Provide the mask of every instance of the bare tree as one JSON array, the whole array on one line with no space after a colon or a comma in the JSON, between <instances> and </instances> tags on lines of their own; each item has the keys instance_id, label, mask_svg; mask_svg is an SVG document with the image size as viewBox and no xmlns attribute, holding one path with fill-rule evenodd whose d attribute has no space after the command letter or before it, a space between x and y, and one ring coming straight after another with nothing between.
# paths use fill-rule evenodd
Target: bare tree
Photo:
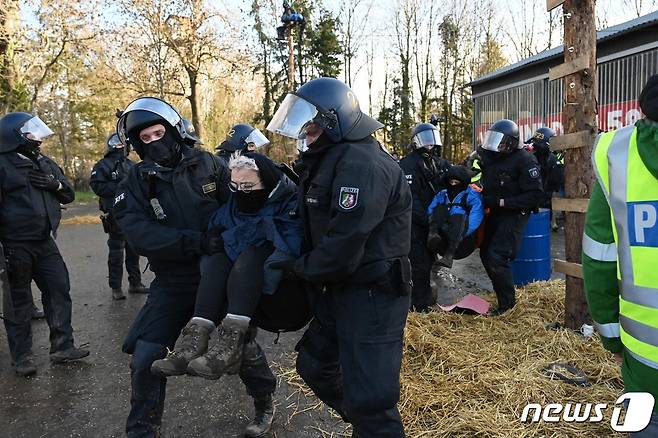
<instances>
[{"instance_id":1,"label":"bare tree","mask_svg":"<svg viewBox=\"0 0 658 438\"><path fill-rule=\"evenodd\" d=\"M657 2L656 0L623 0L623 4L627 7L631 8L638 18L639 17L655 9Z\"/></svg>"},{"instance_id":2,"label":"bare tree","mask_svg":"<svg viewBox=\"0 0 658 438\"><path fill-rule=\"evenodd\" d=\"M342 0L340 7L341 27L340 31L342 38L342 49L344 60L344 71L345 81L351 88L353 79L356 75L352 68L352 63L360 48L364 37L368 30L369 18L373 3L373 0Z\"/></svg>"},{"instance_id":3,"label":"bare tree","mask_svg":"<svg viewBox=\"0 0 658 438\"><path fill-rule=\"evenodd\" d=\"M419 98L419 114L421 121L427 121L430 102L430 95L435 85L435 75L432 55L435 53L435 47L439 42L434 40L434 35L435 21L437 9L437 2L425 2L422 9L419 8L413 11L413 21L416 31L414 45L414 55L416 79Z\"/></svg>"}]
</instances>

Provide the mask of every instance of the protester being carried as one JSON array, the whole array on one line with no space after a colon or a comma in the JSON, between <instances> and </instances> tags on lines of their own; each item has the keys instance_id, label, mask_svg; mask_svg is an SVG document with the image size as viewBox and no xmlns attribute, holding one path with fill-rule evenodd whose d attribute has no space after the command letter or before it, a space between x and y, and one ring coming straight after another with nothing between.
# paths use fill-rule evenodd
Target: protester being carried
<instances>
[{"instance_id":1,"label":"protester being carried","mask_svg":"<svg viewBox=\"0 0 658 438\"><path fill-rule=\"evenodd\" d=\"M453 264L453 259L460 259L466 257L472 253L476 246L476 232L484 220L484 210L481 193L469 184L471 178L467 169L463 166L452 165L444 176L446 188L437 193L428 207L429 223L428 248L432 251L437 252L443 256L437 263L441 266L451 268Z\"/></svg>"},{"instance_id":2,"label":"protester being carried","mask_svg":"<svg viewBox=\"0 0 658 438\"><path fill-rule=\"evenodd\" d=\"M300 256L302 236L301 224L296 215L297 207L296 187L268 157L252 152L241 154L237 152L229 160L231 197L228 202L219 208L209 223L209 246L221 246L223 250L201 260L202 279L198 289L194 316L182 331L175 348L166 358L153 362L152 371L165 376L188 374L216 380L224 374L236 374L240 368L243 346L250 322L258 306L262 294L270 295L275 293L284 275L282 271L268 268L270 263ZM218 343L208 350L208 340L225 310L226 315L218 329Z\"/></svg>"}]
</instances>

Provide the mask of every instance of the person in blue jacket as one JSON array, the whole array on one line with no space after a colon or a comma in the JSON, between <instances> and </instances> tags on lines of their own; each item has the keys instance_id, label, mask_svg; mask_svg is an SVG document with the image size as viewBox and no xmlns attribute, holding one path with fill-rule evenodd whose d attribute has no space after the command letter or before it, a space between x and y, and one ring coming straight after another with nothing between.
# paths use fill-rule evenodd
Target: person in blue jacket
<instances>
[{"instance_id":1,"label":"person in blue jacket","mask_svg":"<svg viewBox=\"0 0 658 438\"><path fill-rule=\"evenodd\" d=\"M452 165L444 177L446 188L437 193L428 207L429 224L428 247L431 251L437 252L443 256L436 264L444 267L451 268L453 264L453 259L461 259L471 254L476 246L476 232L484 220L484 208L481 193L469 185L471 179L468 170L463 166Z\"/></svg>"}]
</instances>

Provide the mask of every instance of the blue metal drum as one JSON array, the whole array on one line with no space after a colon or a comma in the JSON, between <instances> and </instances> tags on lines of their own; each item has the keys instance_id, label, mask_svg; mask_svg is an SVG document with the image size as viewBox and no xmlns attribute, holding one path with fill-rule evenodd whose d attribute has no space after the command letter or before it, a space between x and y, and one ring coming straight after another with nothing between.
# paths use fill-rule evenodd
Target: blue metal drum
<instances>
[{"instance_id":1,"label":"blue metal drum","mask_svg":"<svg viewBox=\"0 0 658 438\"><path fill-rule=\"evenodd\" d=\"M522 244L516 258L512 263L513 282L517 286L522 286L536 281L549 280L552 272L551 261L551 244L550 209L540 209L538 213L532 213L523 234L522 240Z\"/></svg>"}]
</instances>

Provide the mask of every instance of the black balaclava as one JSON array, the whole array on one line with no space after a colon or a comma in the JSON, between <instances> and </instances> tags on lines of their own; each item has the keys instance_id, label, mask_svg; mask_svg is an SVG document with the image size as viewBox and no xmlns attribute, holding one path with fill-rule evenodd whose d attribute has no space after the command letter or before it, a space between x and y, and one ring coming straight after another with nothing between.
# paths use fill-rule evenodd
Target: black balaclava
<instances>
[{"instance_id":1,"label":"black balaclava","mask_svg":"<svg viewBox=\"0 0 658 438\"><path fill-rule=\"evenodd\" d=\"M549 144L545 141L534 141L533 144L533 149L539 161L545 163L547 159L550 152L550 148Z\"/></svg>"},{"instance_id":2,"label":"black balaclava","mask_svg":"<svg viewBox=\"0 0 658 438\"><path fill-rule=\"evenodd\" d=\"M177 138L172 132L172 128L165 124L165 135L160 139L143 145L144 154L146 158L164 167L173 168L180 161L181 155L181 148Z\"/></svg>"},{"instance_id":3,"label":"black balaclava","mask_svg":"<svg viewBox=\"0 0 658 438\"><path fill-rule=\"evenodd\" d=\"M264 206L272 192L280 180L281 176L281 172L275 164L266 156L262 154L254 152L241 154L254 160L258 168L259 176L263 184L264 188L247 192L237 191L235 195L237 207L240 212L248 214L255 214Z\"/></svg>"},{"instance_id":4,"label":"black balaclava","mask_svg":"<svg viewBox=\"0 0 658 438\"><path fill-rule=\"evenodd\" d=\"M36 163L40 154L40 147L43 142L28 139L24 139L22 143L17 147L15 151L25 156Z\"/></svg>"},{"instance_id":5,"label":"black balaclava","mask_svg":"<svg viewBox=\"0 0 658 438\"><path fill-rule=\"evenodd\" d=\"M468 170L463 166L457 166L453 165L446 173L445 177L445 185L447 190L448 196L450 201L454 200L457 195L468 188L470 181ZM454 186L448 183L451 179L455 179L461 182Z\"/></svg>"}]
</instances>

